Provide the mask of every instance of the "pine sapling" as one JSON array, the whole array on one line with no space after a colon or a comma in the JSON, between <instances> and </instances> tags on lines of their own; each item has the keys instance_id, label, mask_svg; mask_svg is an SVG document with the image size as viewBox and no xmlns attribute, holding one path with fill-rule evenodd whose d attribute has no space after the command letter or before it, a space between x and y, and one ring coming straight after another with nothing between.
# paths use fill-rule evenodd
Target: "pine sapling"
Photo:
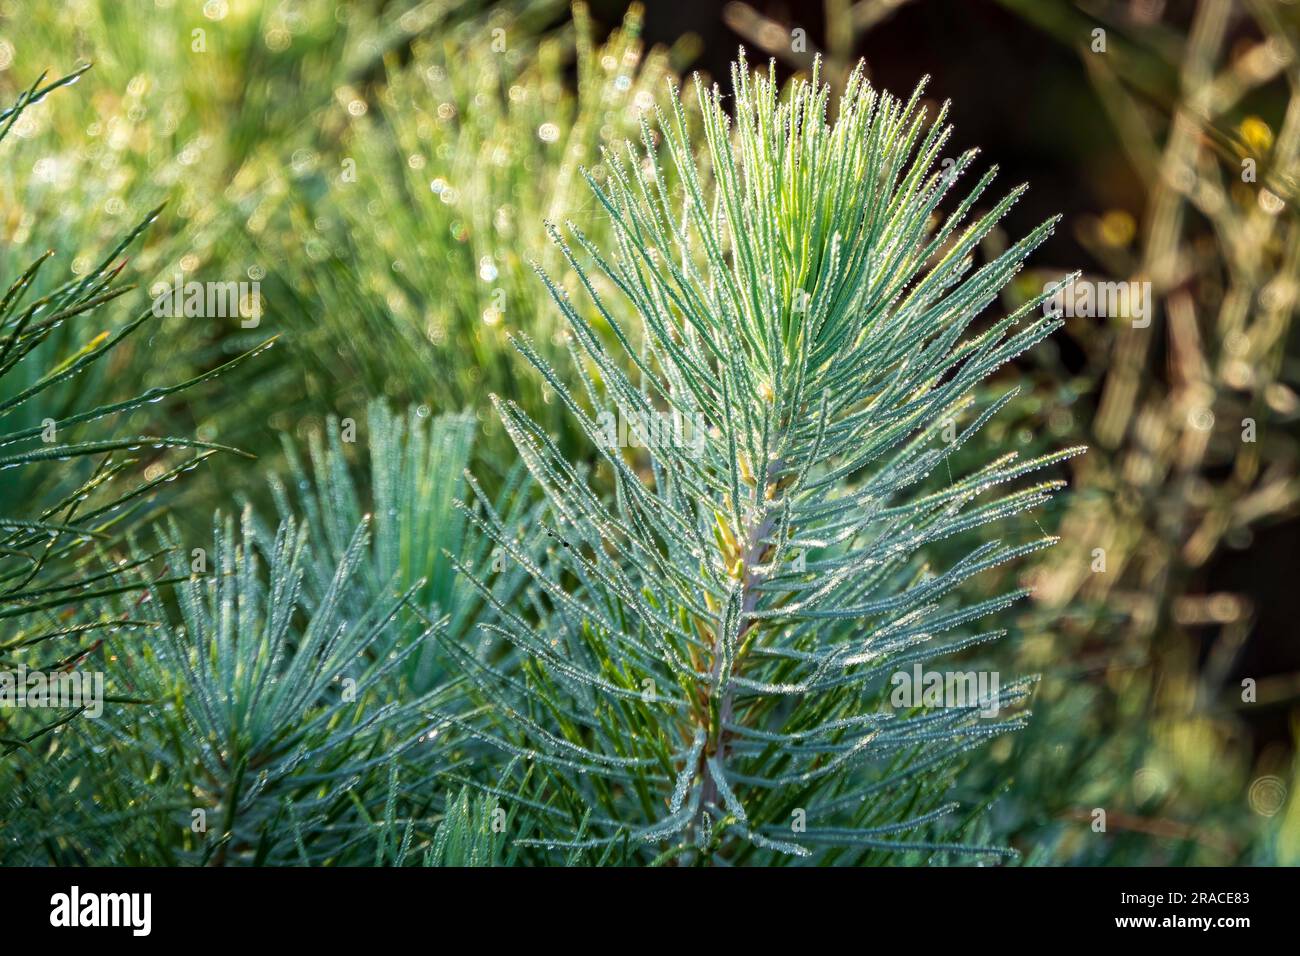
<instances>
[{"instance_id":1,"label":"pine sapling","mask_svg":"<svg viewBox=\"0 0 1300 956\"><path fill-rule=\"evenodd\" d=\"M954 546L963 533L1046 502L1060 481L1004 490L1009 482L1074 454L1075 448L1024 462L1007 455L954 475L955 456L1014 394L980 405L974 388L1058 327L1036 297L1007 316L982 318L1030 252L1052 234L1054 219L979 266L978 244L1010 210L1022 189L972 214L995 175L990 169L962 196L955 187L976 160L974 150L945 161L946 107L928 123L918 90L905 102L871 88L858 68L828 121L829 91L814 73L780 95L774 73L752 75L743 55L733 67L733 97L695 81L704 146L698 160L680 99L642 128L642 150L610 151L585 175L614 238L602 247L574 224L551 233L589 300L580 305L542 274L571 332L572 375L562 374L524 334L515 343L601 457L594 475L568 461L552 437L511 401L496 403L505 427L547 499L541 527L517 527L484 510L472 519L534 583L529 605L498 608L485 634L500 643L501 661L461 654L485 707L452 719L541 778L524 794L539 830L519 842L549 851L619 846L643 862L867 862L897 855L1006 854L965 839L946 790L953 761L990 738L1022 725L1029 680L1010 680L984 699L890 707L889 675L997 638L974 625L1027 593L1020 587L976 602L962 598L963 581L1050 544L1053 539ZM527 542L548 540L546 562L534 561Z\"/></svg>"}]
</instances>

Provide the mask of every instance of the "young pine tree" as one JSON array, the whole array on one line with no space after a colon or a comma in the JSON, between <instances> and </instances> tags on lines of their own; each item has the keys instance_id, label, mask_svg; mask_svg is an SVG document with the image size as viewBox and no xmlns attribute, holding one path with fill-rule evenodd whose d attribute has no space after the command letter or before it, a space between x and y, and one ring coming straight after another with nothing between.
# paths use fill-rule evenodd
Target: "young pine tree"
<instances>
[{"instance_id":1,"label":"young pine tree","mask_svg":"<svg viewBox=\"0 0 1300 956\"><path fill-rule=\"evenodd\" d=\"M1073 454L1073 450L1025 462L1000 457L967 474L953 474L954 456L1015 393L979 408L973 389L1060 324L1041 314L1042 296L1005 318L980 317L1055 223L1046 221L995 259L976 266L975 249L1021 195L1018 189L966 225L994 170L958 198L955 188L976 154L944 160L950 129L918 108L920 89L906 103L873 89L857 70L829 120L829 92L815 73L780 96L773 73L752 75L743 55L733 69L733 98L696 83L705 148L697 160L680 100L642 132L644 153L608 154L586 178L613 230L612 248L600 248L571 223L568 240L552 233L591 301L580 307L543 275L571 331L579 395L525 336L515 342L601 456L600 470L590 476L565 459L549 435L512 402L497 402L505 427L548 500L542 529L515 528L486 511L474 521L535 578L531 608L503 607L487 631L524 661L517 674L468 652L459 656L495 717L457 719L532 775L527 799L540 832L523 841L552 849L622 846L626 859L663 862L871 862L895 854L1000 853L961 841L945 774L961 753L1022 723L1004 711L1026 697L1028 680L1005 682L985 700L944 707L890 707L888 676L1000 636L977 622L1025 594L1023 588L974 602L960 598L963 581L1052 542L974 544L935 567L926 562L937 542L1046 502L1059 481L1007 491L1009 481ZM544 536L552 542L545 567L532 561L524 542Z\"/></svg>"},{"instance_id":2,"label":"young pine tree","mask_svg":"<svg viewBox=\"0 0 1300 956\"><path fill-rule=\"evenodd\" d=\"M112 303L134 287L118 280L125 264L122 257L158 214L156 209L91 267L68 279L48 281L54 252L35 253L12 242L0 250L0 267L15 268L0 290L0 674L0 795L11 793L10 775L22 776L22 763L42 760L48 734L77 716L74 711L27 701L12 672L20 667L45 673L80 667L120 636L152 625L140 608L118 615L108 613L106 600L129 592L139 596L145 588L132 574L151 559L126 560L127 537L165 485L223 446L184 437L140 434L135 416L170 395L206 381L242 359L176 384L126 389L126 396L113 401L104 379L127 339L155 318L148 307L126 322L106 317ZM43 75L0 113L0 163L13 163L7 138L24 112L56 90L73 84L88 66L50 82ZM170 449L181 449L180 462L162 458ZM119 366L114 386L134 370ZM155 471L145 471L141 458L152 459Z\"/></svg>"}]
</instances>

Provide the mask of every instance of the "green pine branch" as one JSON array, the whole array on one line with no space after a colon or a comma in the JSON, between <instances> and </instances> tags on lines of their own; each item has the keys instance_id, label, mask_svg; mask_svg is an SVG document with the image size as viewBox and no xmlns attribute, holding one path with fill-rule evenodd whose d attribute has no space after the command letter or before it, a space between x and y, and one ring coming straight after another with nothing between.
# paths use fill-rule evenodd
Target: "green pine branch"
<instances>
[{"instance_id":1,"label":"green pine branch","mask_svg":"<svg viewBox=\"0 0 1300 956\"><path fill-rule=\"evenodd\" d=\"M244 454L228 446L178 435L140 434L133 419L150 406L211 379L248 358L252 352L184 381L147 388L123 400L86 400L88 379L101 375L126 342L154 317L148 310L121 324L105 318L110 306L134 288L121 280L124 253L139 239L161 210L155 208L94 266L65 281L48 281L53 252L38 255L0 294L0 538L0 670L19 666L60 670L72 668L103 647L108 637L151 625L151 616L134 607L115 617L106 615L104 599L127 593L142 594L147 580L136 573L144 562L128 559L129 534L153 509L163 487L219 450ZM40 746L70 719L66 711L6 707L0 714L0 755ZM89 66L47 83L44 74L0 114L0 142L6 138L24 112L53 91L73 84ZM157 453L182 448L190 456L176 463ZM154 467L141 473L145 457L154 459Z\"/></svg>"},{"instance_id":2,"label":"green pine branch","mask_svg":"<svg viewBox=\"0 0 1300 956\"><path fill-rule=\"evenodd\" d=\"M681 102L642 131L643 151L607 152L586 177L613 230L603 248L570 223L568 240L553 234L600 322L542 274L570 329L577 393L525 335L516 344L600 456L609 499L513 401L497 402L502 421L548 502L547 524L539 532L476 516L474 523L535 580L534 610L499 606L490 634L528 659L517 675L462 658L495 721L454 720L522 763L545 771L553 800L536 811L549 832L527 844L590 849L630 840L645 861L871 860L894 852L1004 854L950 837L944 774L962 753L1024 723L1024 715L989 721L979 711L1021 705L1029 683L1011 680L988 701L896 712L882 707L882 686L891 672L993 639L968 627L1024 595L1022 588L969 604L959 598L968 578L1048 545L1052 539L977 545L942 570L926 564L934 543L1045 503L1060 482L1004 491L1006 483L1077 453L1076 448L1027 461L995 460L967 475L947 476L951 458L1015 392L982 409L970 407L973 389L1060 324L1037 314L1042 296L1011 315L986 321L980 316L1055 224L1045 222L997 258L975 266L977 245L1009 211L1020 189L968 223L994 172L960 197L955 188L976 154L943 161L950 128L919 110L920 87L906 103L871 88L858 70L828 122L829 93L815 74L780 96L773 73L752 75L743 56L733 69L733 98L696 82L705 149L698 162ZM625 328L602 288L613 287L639 318L639 328ZM549 568L534 560L519 541L549 538ZM964 417L965 429L944 440L945 422Z\"/></svg>"}]
</instances>

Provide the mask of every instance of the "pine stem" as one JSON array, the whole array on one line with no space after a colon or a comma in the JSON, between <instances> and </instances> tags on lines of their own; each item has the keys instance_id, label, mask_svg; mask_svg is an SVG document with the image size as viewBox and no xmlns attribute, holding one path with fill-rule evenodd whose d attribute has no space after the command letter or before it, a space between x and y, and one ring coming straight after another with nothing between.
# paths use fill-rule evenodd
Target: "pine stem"
<instances>
[{"instance_id":1,"label":"pine stem","mask_svg":"<svg viewBox=\"0 0 1300 956\"><path fill-rule=\"evenodd\" d=\"M716 756L718 767L726 768L727 725L731 722L734 704L732 691L728 689L722 695L717 709L716 725L707 727L708 741L699 758L699 771L702 781L700 807L696 821L690 832L692 839L706 821L709 806L717 801L720 791L707 764L708 756ZM776 512L772 507L765 505L762 518L745 536L741 553L743 557L743 578L741 586L741 613L746 616L756 608L759 593L755 586L758 581L754 570L767 555L769 548L766 541L775 526ZM714 684L721 680L724 643L723 622L719 621L714 637L712 671ZM781 477L782 464L778 459L769 470L759 500L766 502L768 489L776 486ZM737 649L743 646L745 635L754 622L746 621L738 631ZM739 671L742 659L739 653L733 665L733 673Z\"/></svg>"}]
</instances>

